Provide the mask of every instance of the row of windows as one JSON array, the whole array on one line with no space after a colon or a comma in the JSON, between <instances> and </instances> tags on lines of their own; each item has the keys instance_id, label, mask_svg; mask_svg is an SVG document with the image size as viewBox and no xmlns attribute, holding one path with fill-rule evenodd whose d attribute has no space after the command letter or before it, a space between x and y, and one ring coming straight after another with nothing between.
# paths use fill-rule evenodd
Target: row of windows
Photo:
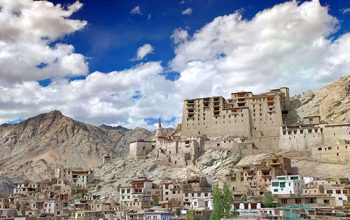
<instances>
[{"instance_id":1,"label":"row of windows","mask_svg":"<svg viewBox=\"0 0 350 220\"><path fill-rule=\"evenodd\" d=\"M180 191L172 191L172 194L180 194ZM167 191L166 190L165 195L168 195L170 193Z\"/></svg>"},{"instance_id":2,"label":"row of windows","mask_svg":"<svg viewBox=\"0 0 350 220\"><path fill-rule=\"evenodd\" d=\"M325 146L324 151L331 150L332 150L332 147L326 147ZM323 148L318 148L318 151L322 151ZM348 146L344 146L344 149L348 149ZM337 147L337 151L338 150L341 148Z\"/></svg>"},{"instance_id":3,"label":"row of windows","mask_svg":"<svg viewBox=\"0 0 350 220\"><path fill-rule=\"evenodd\" d=\"M334 189L333 190L331 189L327 189L326 192L326 194L347 194L347 190L343 190L337 189L338 190Z\"/></svg>"},{"instance_id":4,"label":"row of windows","mask_svg":"<svg viewBox=\"0 0 350 220\"><path fill-rule=\"evenodd\" d=\"M201 195L206 197L209 196L209 193L184 193L184 196L187 197L192 196L190 197L200 196L201 196Z\"/></svg>"}]
</instances>

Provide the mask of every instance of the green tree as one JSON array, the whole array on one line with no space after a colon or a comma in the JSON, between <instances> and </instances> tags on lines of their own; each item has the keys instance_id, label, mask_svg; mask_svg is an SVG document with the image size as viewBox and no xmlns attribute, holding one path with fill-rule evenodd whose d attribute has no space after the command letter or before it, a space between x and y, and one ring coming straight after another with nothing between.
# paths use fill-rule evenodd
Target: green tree
<instances>
[{"instance_id":1,"label":"green tree","mask_svg":"<svg viewBox=\"0 0 350 220\"><path fill-rule=\"evenodd\" d=\"M213 210L211 215L210 220L219 220L222 218L232 218L237 216L239 214L234 210L232 209L233 199L232 195L227 184L225 184L222 190L217 186L215 186L212 193L213 203Z\"/></svg>"},{"instance_id":2,"label":"green tree","mask_svg":"<svg viewBox=\"0 0 350 220\"><path fill-rule=\"evenodd\" d=\"M268 208L274 207L274 198L271 192L266 192L263 194L263 198L262 201L263 207Z\"/></svg>"},{"instance_id":3,"label":"green tree","mask_svg":"<svg viewBox=\"0 0 350 220\"><path fill-rule=\"evenodd\" d=\"M186 216L186 220L196 220L196 215L195 210L191 208L188 212Z\"/></svg>"},{"instance_id":4,"label":"green tree","mask_svg":"<svg viewBox=\"0 0 350 220\"><path fill-rule=\"evenodd\" d=\"M216 185L213 190L212 193L213 205L213 209L210 218L210 220L219 220L222 218L224 210L223 212L223 208L222 203L223 198L222 197L222 193L218 186Z\"/></svg>"},{"instance_id":5,"label":"green tree","mask_svg":"<svg viewBox=\"0 0 350 220\"><path fill-rule=\"evenodd\" d=\"M227 184L224 184L223 190L222 191L223 201L224 217L231 217L231 210L233 202L233 198L231 193Z\"/></svg>"}]
</instances>

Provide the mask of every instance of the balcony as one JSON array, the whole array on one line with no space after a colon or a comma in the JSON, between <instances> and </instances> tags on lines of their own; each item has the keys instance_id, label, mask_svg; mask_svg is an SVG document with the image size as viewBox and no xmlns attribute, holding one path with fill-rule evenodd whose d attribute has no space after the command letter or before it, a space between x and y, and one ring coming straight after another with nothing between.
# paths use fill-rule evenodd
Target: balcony
<instances>
[{"instance_id":1,"label":"balcony","mask_svg":"<svg viewBox=\"0 0 350 220\"><path fill-rule=\"evenodd\" d=\"M218 98L214 98L213 103L214 101L214 105L216 103L220 103L220 99Z\"/></svg>"},{"instance_id":2,"label":"balcony","mask_svg":"<svg viewBox=\"0 0 350 220\"><path fill-rule=\"evenodd\" d=\"M195 107L193 106L187 106L187 110L190 111L194 111Z\"/></svg>"},{"instance_id":3,"label":"balcony","mask_svg":"<svg viewBox=\"0 0 350 220\"><path fill-rule=\"evenodd\" d=\"M239 99L238 98L237 103L245 103L247 101L244 99Z\"/></svg>"},{"instance_id":4,"label":"balcony","mask_svg":"<svg viewBox=\"0 0 350 220\"><path fill-rule=\"evenodd\" d=\"M209 103L210 101L210 99L208 98L206 98L204 99L203 100L204 103Z\"/></svg>"}]
</instances>

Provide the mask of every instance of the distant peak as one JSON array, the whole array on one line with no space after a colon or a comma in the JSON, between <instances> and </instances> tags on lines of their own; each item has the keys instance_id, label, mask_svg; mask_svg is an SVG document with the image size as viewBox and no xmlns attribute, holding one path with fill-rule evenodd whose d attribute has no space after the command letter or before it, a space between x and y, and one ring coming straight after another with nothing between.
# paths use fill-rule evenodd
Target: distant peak
<instances>
[{"instance_id":1,"label":"distant peak","mask_svg":"<svg viewBox=\"0 0 350 220\"><path fill-rule=\"evenodd\" d=\"M57 110L54 110L47 113L44 113L43 116L50 118L61 118L66 117L62 114L63 113Z\"/></svg>"},{"instance_id":2,"label":"distant peak","mask_svg":"<svg viewBox=\"0 0 350 220\"><path fill-rule=\"evenodd\" d=\"M126 132L130 130L130 129L124 127L119 125L115 127L116 126L105 125L107 124L104 124L100 125L100 127L108 130L116 130Z\"/></svg>"},{"instance_id":3,"label":"distant peak","mask_svg":"<svg viewBox=\"0 0 350 220\"><path fill-rule=\"evenodd\" d=\"M48 114L51 115L49 114L54 115L64 115L58 110L53 110L53 111L46 113Z\"/></svg>"}]
</instances>

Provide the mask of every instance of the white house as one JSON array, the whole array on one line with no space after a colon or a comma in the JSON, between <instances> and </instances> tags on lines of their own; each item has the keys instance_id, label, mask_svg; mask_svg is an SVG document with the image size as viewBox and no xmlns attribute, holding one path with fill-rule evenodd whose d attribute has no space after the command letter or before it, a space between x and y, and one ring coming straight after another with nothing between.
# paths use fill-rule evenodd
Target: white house
<instances>
[{"instance_id":1,"label":"white house","mask_svg":"<svg viewBox=\"0 0 350 220\"><path fill-rule=\"evenodd\" d=\"M211 210L213 209L212 199L195 198L191 200L191 207L195 209L202 208L208 209Z\"/></svg>"},{"instance_id":2,"label":"white house","mask_svg":"<svg viewBox=\"0 0 350 220\"><path fill-rule=\"evenodd\" d=\"M301 195L303 190L304 185L304 181L302 177L299 175L291 175L287 176L278 176L271 182L270 189L271 193L277 195Z\"/></svg>"},{"instance_id":3,"label":"white house","mask_svg":"<svg viewBox=\"0 0 350 220\"><path fill-rule=\"evenodd\" d=\"M206 204L209 204L209 202L212 198L211 196L211 192L209 191L185 191L187 192L183 192L183 201L184 205L191 205L192 201L195 201L202 200L206 202ZM208 205L207 206L208 208Z\"/></svg>"},{"instance_id":4,"label":"white house","mask_svg":"<svg viewBox=\"0 0 350 220\"><path fill-rule=\"evenodd\" d=\"M44 201L44 212L47 213L53 214L55 213L55 209L57 209L57 204L54 200L50 201L52 200L48 201Z\"/></svg>"}]
</instances>

